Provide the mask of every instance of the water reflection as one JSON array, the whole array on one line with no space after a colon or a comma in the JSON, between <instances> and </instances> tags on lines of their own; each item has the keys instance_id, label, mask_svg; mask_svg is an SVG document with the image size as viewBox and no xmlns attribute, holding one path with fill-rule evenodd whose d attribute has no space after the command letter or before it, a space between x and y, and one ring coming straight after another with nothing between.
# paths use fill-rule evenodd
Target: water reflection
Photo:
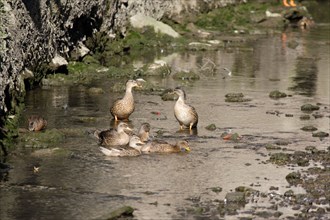
<instances>
[{"instance_id":1,"label":"water reflection","mask_svg":"<svg viewBox=\"0 0 330 220\"><path fill-rule=\"evenodd\" d=\"M318 73L317 64L317 59L313 58L305 57L298 57L296 61L296 68L295 70L296 74L293 78L292 76L293 83L293 87L292 85L289 89L296 92L301 95L305 95L310 97L315 95L317 84L317 77Z\"/></svg>"}]
</instances>

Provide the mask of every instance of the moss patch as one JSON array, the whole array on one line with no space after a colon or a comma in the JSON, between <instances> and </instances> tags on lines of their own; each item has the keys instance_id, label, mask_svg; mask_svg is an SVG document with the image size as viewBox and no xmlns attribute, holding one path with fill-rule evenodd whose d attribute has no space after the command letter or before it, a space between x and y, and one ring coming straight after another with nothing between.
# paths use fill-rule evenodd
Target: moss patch
<instances>
[{"instance_id":1,"label":"moss patch","mask_svg":"<svg viewBox=\"0 0 330 220\"><path fill-rule=\"evenodd\" d=\"M42 132L28 132L21 135L19 139L20 139L20 143L22 143L24 147L39 148L47 148L53 146L54 146L64 140L65 136L62 132L56 129L48 129Z\"/></svg>"}]
</instances>

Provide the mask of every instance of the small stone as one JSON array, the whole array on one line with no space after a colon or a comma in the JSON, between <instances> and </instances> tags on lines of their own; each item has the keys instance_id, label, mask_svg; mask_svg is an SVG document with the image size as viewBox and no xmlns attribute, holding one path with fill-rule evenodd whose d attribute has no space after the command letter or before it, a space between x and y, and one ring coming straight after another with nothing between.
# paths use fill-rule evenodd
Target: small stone
<instances>
[{"instance_id":1,"label":"small stone","mask_svg":"<svg viewBox=\"0 0 330 220\"><path fill-rule=\"evenodd\" d=\"M310 115L302 115L301 117L300 115L300 120L310 120Z\"/></svg>"},{"instance_id":2,"label":"small stone","mask_svg":"<svg viewBox=\"0 0 330 220\"><path fill-rule=\"evenodd\" d=\"M132 216L134 211L134 209L132 207L128 206L125 206L121 207L117 209L112 212L107 216L105 216L102 218L100 219L114 220L125 217L130 216Z\"/></svg>"},{"instance_id":3,"label":"small stone","mask_svg":"<svg viewBox=\"0 0 330 220\"><path fill-rule=\"evenodd\" d=\"M211 131L212 131L216 130L216 125L215 124L211 124L209 125L204 128L208 130Z\"/></svg>"},{"instance_id":4,"label":"small stone","mask_svg":"<svg viewBox=\"0 0 330 220\"><path fill-rule=\"evenodd\" d=\"M287 97L287 94L283 92L281 92L277 90L270 92L269 97L275 99L277 99Z\"/></svg>"},{"instance_id":5,"label":"small stone","mask_svg":"<svg viewBox=\"0 0 330 220\"><path fill-rule=\"evenodd\" d=\"M277 190L275 191L279 190L279 187L272 186L268 189L271 190Z\"/></svg>"},{"instance_id":6,"label":"small stone","mask_svg":"<svg viewBox=\"0 0 330 220\"><path fill-rule=\"evenodd\" d=\"M312 126L303 126L305 127L301 128L301 130L306 131L314 131L318 130L316 127Z\"/></svg>"}]
</instances>

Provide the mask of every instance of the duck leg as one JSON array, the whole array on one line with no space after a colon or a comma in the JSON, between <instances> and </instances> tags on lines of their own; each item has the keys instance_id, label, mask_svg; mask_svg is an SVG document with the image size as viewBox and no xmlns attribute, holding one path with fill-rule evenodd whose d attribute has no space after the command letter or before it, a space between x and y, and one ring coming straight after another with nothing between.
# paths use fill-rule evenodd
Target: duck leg
<instances>
[{"instance_id":1,"label":"duck leg","mask_svg":"<svg viewBox=\"0 0 330 220\"><path fill-rule=\"evenodd\" d=\"M290 4L292 7L296 7L297 6L294 1L295 0L290 0Z\"/></svg>"},{"instance_id":2,"label":"duck leg","mask_svg":"<svg viewBox=\"0 0 330 220\"><path fill-rule=\"evenodd\" d=\"M290 7L290 6L287 2L287 0L283 0L283 3L285 7Z\"/></svg>"}]
</instances>

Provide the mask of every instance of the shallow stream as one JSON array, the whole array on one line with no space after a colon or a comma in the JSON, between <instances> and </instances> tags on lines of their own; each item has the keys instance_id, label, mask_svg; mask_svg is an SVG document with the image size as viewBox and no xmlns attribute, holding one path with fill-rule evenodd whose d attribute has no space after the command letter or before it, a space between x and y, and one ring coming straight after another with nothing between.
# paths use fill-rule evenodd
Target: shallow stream
<instances>
[{"instance_id":1,"label":"shallow stream","mask_svg":"<svg viewBox=\"0 0 330 220\"><path fill-rule=\"evenodd\" d=\"M97 141L88 133L94 129L108 129L112 120L109 110L110 104L123 93L111 93L109 87L118 79L98 79L88 86L74 86L44 87L28 92L26 99L26 109L21 127L26 127L26 117L35 114L41 115L48 120L48 129L70 130L73 135L66 135L65 140L54 147L60 148L62 153L38 153L35 149L25 148L10 156L6 162L12 166L8 176L0 185L0 219L97 219L124 205L129 205L135 208L134 219L179 219L192 218L196 213L188 210L194 209L195 201L203 202L224 200L227 193L239 186L251 187L262 192L269 192L271 186L280 187L276 192L282 194L288 190L289 185L285 178L292 170L305 169L297 166L290 169L265 162L269 159L269 151L264 147L268 144L274 144L289 151L304 150L306 146L313 146L325 150L329 145L329 137L324 139L312 137L312 133L300 130L307 125L313 125L320 131L329 132L329 117L330 53L329 24L321 24L309 31L287 32L285 36L278 35L262 37L244 49L228 48L217 51L193 51L158 57L171 65L173 72L180 70L194 70L199 72L201 79L196 81L174 81L171 76L164 78L144 78L149 82L168 88L183 86L187 94L187 102L195 107L199 115L198 133L178 132L179 126L173 115L174 101L162 101L161 96L145 94L135 90L136 109L130 118L130 124L136 131L143 122L149 122L151 126L151 134L156 137L160 130L163 134L162 138L173 143L179 139L187 139L191 145L191 153L156 155L146 155L130 158L105 158L99 151ZM299 117L305 114L299 108L306 103L319 104L319 112L325 117L302 120ZM224 102L226 93L242 93L252 101L239 103ZM219 136L229 129L243 137L238 142L226 141ZM213 74L203 74L199 71L206 61L212 61L219 69ZM261 201L256 204L249 204L239 211L241 216L245 216L255 206L263 207L269 205ZM269 93L275 89L288 93L288 97L276 100L269 98ZM90 94L86 91L92 86L104 88L105 94ZM289 208L279 207L286 217L296 212ZM214 123L218 129L210 131L204 127ZM294 41L298 44L295 49L288 47L288 41ZM304 189L297 187L289 188L298 193L303 193ZM227 76L223 68L232 70L232 76ZM221 186L222 192L211 190ZM34 172L34 167L39 167L38 172ZM236 217L227 216L227 220Z\"/></svg>"}]
</instances>

